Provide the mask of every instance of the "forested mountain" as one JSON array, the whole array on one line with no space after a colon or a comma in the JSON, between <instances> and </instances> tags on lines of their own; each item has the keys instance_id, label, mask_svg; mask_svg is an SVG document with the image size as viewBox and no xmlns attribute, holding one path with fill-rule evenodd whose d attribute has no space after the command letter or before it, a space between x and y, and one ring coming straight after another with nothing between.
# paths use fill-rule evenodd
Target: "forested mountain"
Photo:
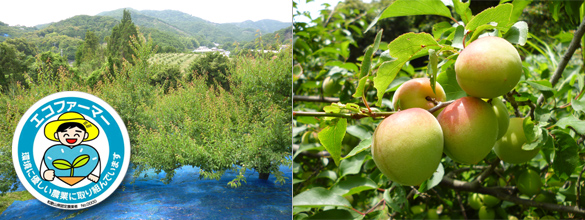
<instances>
[{"instance_id":1,"label":"forested mountain","mask_svg":"<svg viewBox=\"0 0 585 220\"><path fill-rule=\"evenodd\" d=\"M254 48L255 40L258 36L264 36L263 45L277 45L285 39L291 39L293 34L284 34L288 26L289 33L291 24L273 20L247 21L236 23L217 24L179 11L171 10L158 11L152 10L139 11L132 9L128 9L131 15L132 21L145 36L150 36L158 47L158 52L180 52L189 51L200 46L213 47L215 42L221 44L224 49L232 49L236 47L235 42L239 42L238 44L244 48ZM93 32L97 38L100 44L105 44L112 33L112 28L120 23L124 8L112 11L103 12L95 16L79 15L57 22L38 25L34 27L10 26L0 21L0 42L10 39L21 38L34 44L39 51L49 51L60 54L70 60L74 60L78 45L85 39L87 31ZM276 30L282 30L278 38L274 38Z\"/></svg>"},{"instance_id":2,"label":"forested mountain","mask_svg":"<svg viewBox=\"0 0 585 220\"><path fill-rule=\"evenodd\" d=\"M161 11L149 10L138 11L133 9L128 9L131 13L133 20L138 27L152 27L164 31L185 34L195 37L199 39L203 39L222 44L227 43L232 43L235 41L250 41L254 39L257 30L265 34L273 32L291 25L291 23L265 19L256 22L250 21L246 21L238 23L229 23L221 24L215 23L175 10L165 10ZM122 9L112 11L104 12L97 15L113 17L117 19L121 19ZM204 45L208 44L205 42L200 42Z\"/></svg>"}]
</instances>

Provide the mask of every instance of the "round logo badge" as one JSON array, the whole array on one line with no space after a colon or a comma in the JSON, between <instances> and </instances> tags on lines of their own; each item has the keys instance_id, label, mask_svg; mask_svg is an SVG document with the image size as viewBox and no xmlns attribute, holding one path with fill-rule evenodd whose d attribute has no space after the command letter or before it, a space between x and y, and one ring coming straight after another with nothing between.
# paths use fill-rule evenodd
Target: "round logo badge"
<instances>
[{"instance_id":1,"label":"round logo badge","mask_svg":"<svg viewBox=\"0 0 585 220\"><path fill-rule=\"evenodd\" d=\"M18 123L13 139L12 154L14 166L20 181L30 193L43 203L57 208L71 210L86 208L95 205L104 200L115 191L125 176L130 160L130 143L127 130L121 118L111 106L97 97L86 93L69 91L52 94L42 99L29 108Z\"/></svg>"}]
</instances>

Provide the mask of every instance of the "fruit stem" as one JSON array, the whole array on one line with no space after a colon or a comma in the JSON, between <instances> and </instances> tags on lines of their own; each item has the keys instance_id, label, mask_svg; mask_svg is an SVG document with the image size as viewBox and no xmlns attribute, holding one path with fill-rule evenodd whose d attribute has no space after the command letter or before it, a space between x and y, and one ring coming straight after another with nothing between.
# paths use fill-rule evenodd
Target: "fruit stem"
<instances>
[{"instance_id":1,"label":"fruit stem","mask_svg":"<svg viewBox=\"0 0 585 220\"><path fill-rule=\"evenodd\" d=\"M362 100L365 105L367 108L370 115L372 114L372 112L367 102L365 95L365 92L362 96Z\"/></svg>"},{"instance_id":2,"label":"fruit stem","mask_svg":"<svg viewBox=\"0 0 585 220\"><path fill-rule=\"evenodd\" d=\"M438 102L438 104L434 107L428 110L430 113L434 113L434 112L447 106L453 103L456 100L450 100L452 101L444 102Z\"/></svg>"}]
</instances>

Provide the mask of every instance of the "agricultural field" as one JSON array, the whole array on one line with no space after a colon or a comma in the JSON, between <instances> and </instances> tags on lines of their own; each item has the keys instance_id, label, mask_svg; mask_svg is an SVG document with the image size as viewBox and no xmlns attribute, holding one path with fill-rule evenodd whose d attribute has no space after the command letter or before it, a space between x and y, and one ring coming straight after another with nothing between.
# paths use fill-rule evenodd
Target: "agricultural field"
<instances>
[{"instance_id":1,"label":"agricultural field","mask_svg":"<svg viewBox=\"0 0 585 220\"><path fill-rule=\"evenodd\" d=\"M154 54L149 60L150 63L155 63L165 65L179 65L180 67L181 73L185 73L192 61L194 61L199 55L200 54L186 53L160 53L158 54Z\"/></svg>"}]
</instances>

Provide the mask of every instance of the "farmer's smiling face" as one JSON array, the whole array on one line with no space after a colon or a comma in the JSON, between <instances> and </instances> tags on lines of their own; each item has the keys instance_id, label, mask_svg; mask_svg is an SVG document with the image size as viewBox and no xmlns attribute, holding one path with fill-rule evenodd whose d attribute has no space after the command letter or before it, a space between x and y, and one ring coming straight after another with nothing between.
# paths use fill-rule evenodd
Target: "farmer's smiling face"
<instances>
[{"instance_id":1,"label":"farmer's smiling face","mask_svg":"<svg viewBox=\"0 0 585 220\"><path fill-rule=\"evenodd\" d=\"M71 147L73 147L80 144L84 139L88 137L88 134L83 130L77 127L71 127L62 132L59 132L59 131L55 133L55 138L59 140L62 144Z\"/></svg>"}]
</instances>

